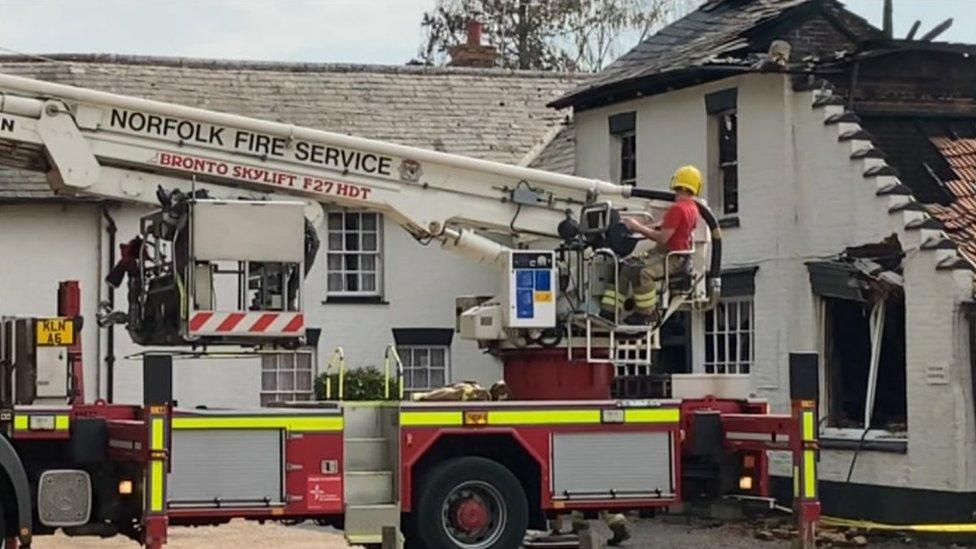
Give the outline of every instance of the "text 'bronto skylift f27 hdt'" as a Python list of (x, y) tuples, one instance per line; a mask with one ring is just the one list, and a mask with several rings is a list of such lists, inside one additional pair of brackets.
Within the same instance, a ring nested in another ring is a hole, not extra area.
[[(139, 234), (126, 243), (108, 282), (128, 287), (128, 309), (103, 312), (97, 324), (124, 323), (135, 343), (156, 348), (144, 356), (145, 402), (142, 406), (84, 402), (80, 382), (80, 337), (47, 337), (54, 328), (74, 336), (82, 328), (77, 285), (65, 284), (58, 319), (4, 318), (0, 352), (0, 487), (0, 529), (9, 544), (29, 544), (34, 534), (127, 535), (151, 548), (165, 543), (168, 524), (217, 524), (232, 518), (293, 521), (309, 519), (342, 526), (353, 543), (380, 544), (384, 535), (401, 530), (420, 547), (506, 549), (518, 546), (528, 528), (562, 513), (655, 508), (695, 499), (769, 496), (768, 450), (792, 452), (796, 467), (798, 516), (810, 540), (817, 515), (813, 420), (816, 382), (799, 383), (791, 414), (769, 415), (767, 403), (750, 398), (747, 377), (674, 375), (670, 394), (659, 399), (613, 400), (609, 393), (615, 365), (649, 365), (661, 328), (677, 310), (709, 307), (718, 298), (721, 249), (716, 219), (695, 197), (702, 180), (690, 166), (677, 171), (670, 191), (656, 191), (563, 175), (215, 112), (0, 74), (0, 164), (44, 172), (54, 191), (159, 207), (141, 219)], [(499, 273), (497, 295), (458, 298), (459, 332), (502, 359), (510, 400), (358, 403), (343, 401), (340, 374), (337, 399), (308, 406), (245, 410), (184, 410), (172, 407), (172, 355), (158, 350), (298, 347), (306, 336), (304, 280), (316, 256), (324, 203), (378, 211), (424, 243), (434, 241)], [(39, 399), (26, 374), (59, 370), (70, 386)], [(816, 372), (805, 357), (797, 357), (796, 372)]]

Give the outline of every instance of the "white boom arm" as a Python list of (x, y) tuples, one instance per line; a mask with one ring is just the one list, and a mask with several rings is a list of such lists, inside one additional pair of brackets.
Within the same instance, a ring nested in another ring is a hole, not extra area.
[(305, 199), (308, 217), (317, 224), (321, 218), (321, 203), (368, 208), (383, 213), (419, 238), (435, 237), (477, 259), (491, 260), (496, 250), (492, 241), (464, 229), (513, 234), (555, 236), (557, 224), (569, 214), (576, 218), (580, 205), (597, 198), (627, 203), (630, 187), (284, 124), (0, 74), (0, 164), (44, 171), (54, 191), (156, 205), (155, 188), (207, 189), (214, 198), (272, 196)]

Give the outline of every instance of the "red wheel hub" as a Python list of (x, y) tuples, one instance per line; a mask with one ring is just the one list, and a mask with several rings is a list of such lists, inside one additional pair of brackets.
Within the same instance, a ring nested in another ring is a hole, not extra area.
[(485, 527), (489, 520), (489, 510), (480, 499), (472, 497), (464, 500), (458, 504), (455, 513), (455, 518), (456, 524), (469, 533), (477, 532)]

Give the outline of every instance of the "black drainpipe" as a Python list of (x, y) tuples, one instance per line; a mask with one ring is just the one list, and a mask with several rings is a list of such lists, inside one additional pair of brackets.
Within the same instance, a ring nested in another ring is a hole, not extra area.
[[(114, 324), (107, 326), (105, 363), (106, 369), (106, 399), (109, 404), (114, 402), (114, 367), (116, 362), (114, 347)], [(108, 237), (107, 272), (111, 272), (116, 262), (116, 241), (117, 225), (108, 210), (108, 205), (102, 205), (102, 213), (107, 223), (106, 230)], [(107, 299), (109, 312), (114, 312), (115, 298), (115, 288), (110, 285), (106, 284), (108, 292)]]

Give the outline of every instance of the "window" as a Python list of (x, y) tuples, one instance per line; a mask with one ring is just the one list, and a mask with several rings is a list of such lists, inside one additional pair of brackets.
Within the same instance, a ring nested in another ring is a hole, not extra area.
[(633, 131), (619, 135), (620, 147), (620, 173), (619, 180), (621, 184), (635, 185), (637, 176), (636, 171), (636, 135)]
[(754, 324), (753, 301), (751, 295), (722, 299), (712, 310), (705, 313), (704, 340), (705, 338), (704, 367), (706, 373), (731, 374), (748, 374), (753, 360), (754, 336)]
[(403, 366), (405, 386), (406, 391), (424, 391), (445, 386), (449, 383), (450, 351), (449, 346), (441, 345), (408, 345), (397, 347)]
[(381, 292), (382, 257), (381, 252), (381, 217), (378, 213), (350, 211), (330, 211), (328, 215), (327, 238), (328, 242), (327, 265), (327, 295), (348, 296), (378, 296)]
[(736, 215), (739, 211), (738, 179), (737, 142), (737, 113), (733, 110), (718, 115), (719, 163), (719, 186), (722, 192), (721, 203), (722, 213), (728, 215)]
[(454, 328), (393, 328), (393, 336), (404, 368), (404, 388), (408, 391), (424, 391), (445, 386), (451, 382), (450, 367), (450, 350), (454, 332)]
[[(900, 433), (907, 432), (907, 415), (905, 313), (904, 293), (895, 293), (883, 301), (874, 303), (837, 297), (821, 297), (824, 332), (824, 407), (828, 427), (864, 430), (866, 420), (870, 428)], [(876, 370), (872, 375), (872, 329), (880, 332), (880, 351)]]
[(302, 351), (269, 353), (261, 355), (261, 369), (262, 373), (260, 401), (262, 406), (269, 406), (290, 402), (312, 400), (313, 392), (313, 379), (315, 375), (314, 360), (314, 353), (311, 349)]
[(733, 88), (706, 95), (705, 99), (707, 112), (709, 116), (709, 159), (708, 180), (716, 183), (708, 188), (708, 198), (714, 208), (726, 216), (735, 217), (739, 212), (738, 164), (737, 129), (737, 89)]
[(637, 180), (637, 148), (636, 125), (636, 112), (630, 112), (613, 115), (609, 117), (609, 129), (616, 157), (618, 162), (614, 170), (613, 179), (622, 184), (635, 185)]

